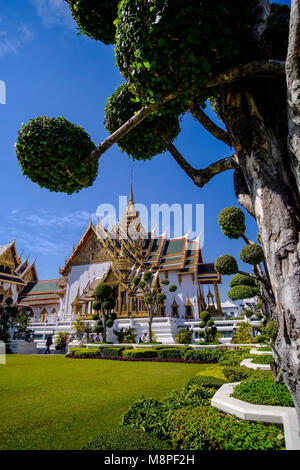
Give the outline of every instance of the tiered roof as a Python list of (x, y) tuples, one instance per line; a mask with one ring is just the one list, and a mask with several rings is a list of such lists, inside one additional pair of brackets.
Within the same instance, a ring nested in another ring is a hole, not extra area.
[(45, 280), (34, 282), (29, 282), (20, 295), (18, 303), (21, 305), (28, 305), (33, 306), (55, 304), (59, 303), (60, 297), (65, 291), (59, 284), (60, 280), (58, 279), (54, 279), (50, 280)]

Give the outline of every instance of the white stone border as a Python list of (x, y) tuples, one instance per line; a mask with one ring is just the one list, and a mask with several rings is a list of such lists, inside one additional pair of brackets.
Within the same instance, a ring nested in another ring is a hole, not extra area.
[(271, 369), (270, 365), (266, 364), (256, 364), (252, 362), (254, 360), (251, 358), (247, 358), (249, 359), (244, 359), (240, 364), (240, 366), (244, 366), (251, 369), (258, 370), (271, 370)]
[(286, 450), (300, 450), (300, 432), (295, 408), (289, 407), (270, 406), (253, 404), (234, 398), (230, 396), (235, 388), (240, 382), (235, 383), (224, 384), (217, 391), (211, 401), (211, 405), (219, 410), (237, 417), (244, 420), (268, 422), (269, 423), (278, 423), (283, 424), (285, 438)]

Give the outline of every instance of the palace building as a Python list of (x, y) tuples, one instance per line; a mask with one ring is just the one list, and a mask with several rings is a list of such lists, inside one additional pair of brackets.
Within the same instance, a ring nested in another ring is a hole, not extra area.
[[(80, 317), (85, 320), (91, 320), (93, 315), (94, 289), (102, 281), (112, 286), (116, 303), (114, 311), (119, 320), (131, 318), (141, 319), (147, 317), (142, 291), (132, 283), (134, 276), (141, 276), (143, 272), (150, 270), (153, 274), (153, 288), (165, 293), (167, 298), (157, 313), (157, 317), (167, 317), (180, 320), (197, 320), (201, 311), (208, 310), (215, 316), (223, 316), (219, 295), (218, 286), (221, 282), (221, 277), (214, 269), (214, 263), (204, 263), (199, 239), (189, 240), (188, 235), (178, 238), (167, 238), (166, 234), (156, 235), (155, 231), (148, 233), (144, 231), (138, 212), (135, 207), (131, 184), (128, 206), (118, 226), (108, 230), (103, 228), (100, 223), (94, 225), (91, 220), (85, 232), (60, 271), (59, 279), (39, 280), (36, 271), (34, 263), (30, 265), (26, 259), (23, 263), (17, 255), (14, 243), (0, 247), (0, 301), (4, 301), (7, 296), (12, 296), (14, 301), (21, 307), (26, 307), (31, 310), (32, 321), (41, 323), (55, 321), (71, 322)], [(161, 279), (167, 279), (178, 287), (173, 294), (160, 283)]]

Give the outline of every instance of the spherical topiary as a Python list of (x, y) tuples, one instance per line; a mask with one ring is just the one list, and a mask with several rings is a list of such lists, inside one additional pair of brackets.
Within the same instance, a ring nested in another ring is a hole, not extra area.
[(169, 286), (169, 291), (171, 292), (175, 292), (177, 290), (177, 286), (173, 284)]
[(103, 332), (103, 326), (101, 325), (97, 325), (96, 327), (95, 325), (94, 331), (95, 333), (102, 334)]
[(256, 244), (251, 244), (243, 247), (240, 253), (240, 257), (242, 261), (249, 264), (254, 265), (261, 263), (264, 259), (264, 254), (263, 250), (261, 246)]
[(95, 289), (95, 291), (94, 291), (96, 299), (103, 300), (104, 300), (108, 299), (111, 295), (111, 288), (108, 284), (104, 283), (100, 283)]
[(112, 328), (114, 323), (114, 320), (109, 318), (108, 320), (107, 318), (106, 324), (107, 328)]
[(143, 289), (146, 287), (147, 283), (146, 282), (142, 280), (141, 282), (140, 280), (139, 286), (142, 290)]
[(141, 278), (140, 277), (136, 275), (136, 276), (133, 277), (132, 281), (135, 286), (137, 286), (140, 282)]
[(148, 283), (151, 278), (152, 275), (150, 271), (145, 271), (143, 275), (143, 280)]
[(115, 312), (111, 312), (109, 315), (109, 318), (115, 321), (117, 318), (117, 314)]
[(204, 323), (208, 322), (210, 320), (211, 316), (209, 312), (204, 310), (204, 312), (203, 310), (200, 314), (201, 321), (202, 319)]
[[(121, 151), (127, 153), (135, 159), (143, 160), (150, 159), (156, 155), (166, 151), (166, 145), (157, 137), (156, 133), (162, 131), (168, 138), (172, 142), (180, 132), (179, 118), (171, 113), (163, 115), (156, 113), (148, 117), (120, 140), (117, 143)], [(135, 101), (134, 96), (129, 90), (127, 84), (122, 84), (108, 100), (105, 110), (105, 127), (111, 134), (121, 126), (141, 108), (141, 104)]]
[(234, 300), (246, 299), (254, 297), (259, 293), (259, 289), (256, 287), (247, 286), (241, 285), (237, 285), (239, 286), (232, 287), (229, 291), (227, 295), (231, 300), (236, 301)]
[(244, 53), (249, 57), (250, 50), (247, 46), (254, 22), (253, 7), (259, 0), (250, 0), (251, 4), (237, 0), (226, 2), (218, 0), (171, 0), (144, 1), (136, 0), (123, 0), (119, 5), (117, 22), (116, 49), (117, 63), (121, 72), (130, 83), (136, 94), (147, 100), (158, 100), (162, 96), (180, 90), (182, 96), (190, 94), (195, 95), (204, 85), (210, 72), (214, 74), (243, 60)]
[(103, 302), (103, 306), (105, 310), (111, 310), (115, 307), (115, 303), (114, 299), (108, 298), (110, 299), (108, 299)]
[(224, 235), (231, 239), (237, 239), (244, 233), (246, 228), (245, 225), (245, 217), (243, 211), (237, 207), (229, 207), (222, 210), (219, 215), (218, 222), (221, 228)]
[(230, 280), (229, 285), (231, 287), (237, 286), (239, 285), (243, 285), (256, 286), (256, 281), (253, 277), (242, 274), (237, 274)]
[(158, 293), (157, 296), (157, 300), (161, 303), (163, 303), (166, 299), (166, 295), (162, 293)]
[(98, 161), (89, 162), (88, 158), (91, 152), (95, 149), (95, 145), (91, 140), (89, 135), (80, 127), (68, 121), (62, 117), (54, 118), (41, 116), (31, 120), (19, 130), (16, 146), (16, 154), (23, 173), (40, 186), (56, 192), (64, 192), (68, 194), (78, 192), (84, 188), (92, 185), (96, 178), (98, 170)]
[(216, 261), (215, 260), (214, 270), (221, 274), (228, 275), (237, 273), (238, 269), (238, 267), (236, 261), (234, 257), (230, 255), (223, 255), (219, 257), (218, 257)]
[[(94, 310), (98, 311), (101, 310), (102, 304), (100, 301), (97, 301), (93, 303), (92, 306), (93, 310)], [(93, 320), (96, 319), (95, 320), (99, 319), (99, 317), (98, 315), (94, 315), (95, 317), (97, 316), (98, 318), (93, 318)]]
[(65, 0), (69, 5), (73, 16), (78, 25), (81, 32), (91, 38), (101, 41), (106, 44), (113, 44), (115, 36), (116, 30), (114, 23), (117, 16), (117, 7), (120, 0)]
[(162, 285), (169, 285), (170, 281), (167, 279), (163, 279), (160, 281)]
[(147, 294), (146, 296), (145, 294), (144, 300), (145, 298), (145, 303), (148, 304), (152, 303), (153, 299), (153, 296), (151, 294)]

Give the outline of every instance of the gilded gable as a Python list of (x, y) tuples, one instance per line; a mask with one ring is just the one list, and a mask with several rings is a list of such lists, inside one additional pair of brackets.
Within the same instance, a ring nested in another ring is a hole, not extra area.
[(93, 233), (90, 238), (81, 249), (79, 254), (71, 264), (72, 266), (90, 264), (102, 262), (107, 262), (111, 260), (107, 251), (102, 245), (102, 243), (97, 239), (95, 234)]

